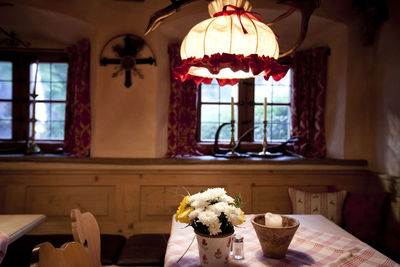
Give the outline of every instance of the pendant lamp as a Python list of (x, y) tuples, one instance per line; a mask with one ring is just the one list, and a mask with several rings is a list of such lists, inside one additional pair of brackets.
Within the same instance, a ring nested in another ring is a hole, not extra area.
[(203, 21), (194, 26), (185, 37), (181, 45), (181, 54), (182, 64), (178, 67), (174, 69), (174, 73), (182, 82), (192, 78), (196, 84), (204, 83), (210, 84), (212, 79), (216, 79), (221, 86), (228, 84), (232, 85), (237, 83), (239, 79), (243, 79), (258, 76), (263, 76), (267, 80), (272, 76), (277, 81), (284, 77), (289, 67), (284, 65), (280, 65), (277, 61), (279, 54), (279, 47), (277, 38), (273, 31), (266, 25), (261, 22), (261, 17), (258, 13), (251, 12), (251, 4), (246, 0), (213, 0), (208, 7), (211, 18)]

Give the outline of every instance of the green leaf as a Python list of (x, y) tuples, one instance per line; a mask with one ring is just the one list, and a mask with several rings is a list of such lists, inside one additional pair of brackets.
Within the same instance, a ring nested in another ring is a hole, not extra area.
[(236, 208), (240, 208), (242, 207), (242, 203), (241, 194), (239, 193), (234, 199), (234, 205)]

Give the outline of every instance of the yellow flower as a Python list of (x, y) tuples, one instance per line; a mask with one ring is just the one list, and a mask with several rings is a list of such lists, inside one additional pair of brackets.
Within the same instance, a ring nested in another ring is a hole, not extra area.
[(184, 223), (190, 223), (188, 216), (194, 209), (193, 207), (188, 206), (188, 202), (189, 196), (185, 196), (185, 197), (181, 202), (176, 213), (175, 220)]
[(238, 224), (240, 224), (246, 221), (244, 212), (239, 208), (240, 210), (240, 214), (241, 212), (240, 217), (240, 223)]
[(183, 212), (175, 218), (180, 222), (182, 223), (186, 223), (188, 224), (190, 223), (189, 216), (189, 215), (194, 209), (193, 207), (189, 207), (185, 209), (184, 212)]

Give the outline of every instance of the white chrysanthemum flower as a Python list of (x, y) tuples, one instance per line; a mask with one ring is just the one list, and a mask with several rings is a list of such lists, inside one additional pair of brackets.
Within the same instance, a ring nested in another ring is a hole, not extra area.
[(219, 216), (222, 212), (224, 213), (228, 213), (230, 210), (230, 205), (224, 202), (219, 202), (215, 204), (210, 206), (209, 209), (216, 213)]
[(231, 206), (231, 210), (230, 208), (229, 212), (225, 213), (229, 222), (233, 225), (238, 225), (242, 223), (241, 218), (241, 213), (240, 209), (236, 208)]
[(224, 202), (219, 202), (221, 203), (217, 203), (211, 206), (210, 209), (214, 210), (214, 212), (218, 214), (218, 216), (223, 212), (227, 218), (228, 221), (233, 225), (237, 225), (241, 223), (240, 218), (240, 216), (241, 214), (239, 209), (235, 207)]
[(190, 203), (190, 206), (194, 207), (196, 209), (202, 209), (206, 208), (209, 204), (209, 202), (203, 200), (198, 198), (199, 199), (192, 200), (194, 201)]
[(229, 224), (235, 226), (242, 223), (241, 216), (241, 210), (233, 206), (234, 202), (234, 199), (226, 194), (225, 188), (212, 188), (200, 193), (195, 194), (189, 197), (188, 198), (187, 202), (190, 206), (194, 208), (188, 215), (188, 220), (192, 222), (196, 219), (200, 223), (206, 226), (210, 235), (217, 235), (222, 232), (221, 227), (222, 224), (218, 217), (223, 213), (224, 213)]
[(199, 216), (202, 211), (203, 213), (203, 209), (196, 209), (192, 211), (189, 215), (189, 217), (188, 215), (190, 221), (192, 221)]
[(195, 194), (189, 197), (189, 202), (191, 202), (197, 200), (204, 201), (208, 201), (217, 200), (225, 196), (226, 196), (226, 192), (224, 188), (213, 188), (211, 189), (207, 189), (206, 191)]
[(225, 196), (222, 196), (219, 198), (220, 202), (225, 202), (231, 204), (232, 204), (234, 203), (234, 199), (231, 197), (227, 195), (223, 195)]
[(221, 232), (220, 225), (221, 227), (221, 223), (219, 220), (218, 216), (213, 212), (209, 210), (207, 210), (202, 212), (201, 212), (198, 217), (198, 221), (207, 226), (211, 235), (216, 235)]

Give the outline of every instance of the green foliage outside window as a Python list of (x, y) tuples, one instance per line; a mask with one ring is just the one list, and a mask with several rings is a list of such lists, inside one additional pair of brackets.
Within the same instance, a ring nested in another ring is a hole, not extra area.
[[(292, 79), (290, 70), (287, 75), (277, 83), (271, 78), (267, 81), (262, 77), (256, 77), (254, 80), (254, 105), (248, 108), (254, 108), (253, 126), (255, 127), (253, 141), (263, 141), (264, 99), (267, 96), (267, 140), (280, 142), (289, 139), (291, 123), (290, 103)], [(200, 141), (210, 141), (214, 140), (216, 131), (221, 124), (231, 120), (231, 112), (230, 99), (234, 96), (235, 106), (235, 120), (237, 123), (238, 117), (238, 111), (237, 102), (240, 102), (239, 97), (239, 85), (220, 87), (215, 80), (209, 85), (202, 84), (201, 90)], [(231, 130), (229, 126), (225, 126), (220, 134), (220, 140), (230, 141), (231, 136)], [(237, 127), (235, 127), (236, 134), (237, 139)]]

